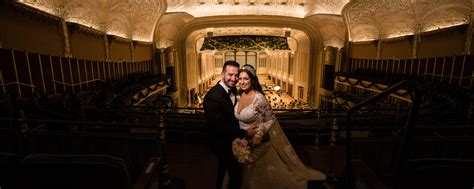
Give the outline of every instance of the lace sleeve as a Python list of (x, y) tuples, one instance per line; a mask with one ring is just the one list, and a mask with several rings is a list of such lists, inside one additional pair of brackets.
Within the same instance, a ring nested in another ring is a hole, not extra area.
[(261, 119), (261, 121), (257, 130), (258, 131), (262, 132), (262, 134), (266, 133), (274, 124), (276, 120), (275, 116), (273, 112), (270, 104), (267, 100), (264, 95), (259, 93), (256, 100), (256, 109), (259, 114), (259, 119)]

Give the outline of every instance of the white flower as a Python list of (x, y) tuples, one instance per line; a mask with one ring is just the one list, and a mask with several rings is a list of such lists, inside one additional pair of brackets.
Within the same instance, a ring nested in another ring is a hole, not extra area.
[(233, 141), (232, 146), (233, 153), (239, 163), (244, 164), (249, 164), (253, 162), (253, 158), (251, 155), (251, 148), (248, 144), (248, 142), (246, 139), (242, 139), (238, 138)]

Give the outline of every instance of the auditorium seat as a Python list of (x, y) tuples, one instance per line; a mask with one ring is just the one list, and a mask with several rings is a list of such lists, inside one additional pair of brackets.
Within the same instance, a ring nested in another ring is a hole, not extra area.
[(17, 188), (18, 183), (18, 179), (17, 179), (20, 175), (20, 165), (23, 158), (23, 157), (18, 155), (6, 152), (0, 152), (0, 187), (3, 189), (10, 189)]
[(55, 188), (60, 189), (103, 189), (107, 188), (120, 189), (131, 189), (131, 184), (125, 161), (116, 157), (105, 155), (71, 155), (49, 154), (37, 154), (25, 157), (23, 161), (23, 174), (21, 178), (24, 182), (22, 182), (24, 188), (43, 188), (51, 189)]
[(449, 188), (466, 189), (471, 189), (474, 185), (474, 160), (470, 159), (452, 159), (430, 158), (426, 158), (424, 159), (416, 159), (408, 161), (408, 169), (404, 172), (401, 173), (402, 177), (401, 185), (397, 188), (410, 189), (428, 188), (431, 189), (445, 189)]
[[(168, 179), (167, 175), (163, 175), (162, 162), (160, 157), (154, 157), (150, 158), (142, 170), (138, 179), (131, 179), (126, 163), (123, 159), (108, 155), (90, 154), (76, 154), (72, 155), (60, 154), (35, 154), (24, 157), (16, 154), (5, 152), (0, 152), (0, 187), (3, 189), (22, 189), (26, 188), (37, 189), (80, 189), (84, 188), (91, 189), (148, 189), (155, 188)], [(178, 178), (171, 178), (171, 186), (178, 186), (178, 188), (184, 188)]]

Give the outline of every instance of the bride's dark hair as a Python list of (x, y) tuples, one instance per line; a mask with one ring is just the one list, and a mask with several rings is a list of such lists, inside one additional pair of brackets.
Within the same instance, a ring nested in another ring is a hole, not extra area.
[[(248, 74), (251, 81), (251, 85), (252, 89), (253, 89), (261, 93), (262, 94), (264, 94), (262, 87), (259, 82), (258, 77), (257, 77), (255, 68), (251, 65), (249, 64), (244, 64), (239, 71), (239, 75), (242, 72), (244, 72)], [(240, 91), (241, 94), (244, 91)]]

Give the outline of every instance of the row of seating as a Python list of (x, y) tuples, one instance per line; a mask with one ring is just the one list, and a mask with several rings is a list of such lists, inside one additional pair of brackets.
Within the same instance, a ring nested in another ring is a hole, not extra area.
[(474, 184), (473, 178), (474, 174), (472, 170), (474, 167), (474, 160), (453, 159), (447, 158), (424, 158), (420, 159), (415, 159), (407, 162), (407, 168), (398, 176), (386, 179), (380, 178), (368, 167), (364, 161), (358, 160), (353, 160), (352, 162), (356, 188), (399, 189), (418, 189), (422, 188), (439, 189), (453, 188), (466, 189), (471, 188)]
[[(430, 77), (406, 75), (373, 70), (360, 69), (350, 73), (338, 73), (338, 82), (343, 84), (334, 92), (333, 99), (345, 99), (343, 106), (348, 109), (347, 101), (351, 101), (353, 106), (375, 95), (368, 91), (378, 90), (377, 94), (403, 80), (412, 80), (417, 81), (416, 88), (405, 88), (406, 91), (416, 90), (418, 95), (422, 94), (422, 102), (413, 127), (410, 131), (411, 141), (403, 137), (407, 131), (405, 127), (411, 101), (406, 99), (402, 100), (379, 99), (379, 102), (368, 105), (354, 113), (351, 122), (352, 135), (350, 139), (345, 138), (346, 120), (342, 118), (338, 120), (338, 126), (335, 139), (336, 148), (345, 144), (350, 141), (352, 145), (350, 157), (364, 163), (353, 164), (354, 168), (360, 168), (366, 166), (368, 171), (354, 171), (359, 175), (358, 179), (363, 180), (369, 177), (365, 174), (372, 171), (378, 178), (382, 178), (389, 187), (364, 186), (363, 181), (357, 181), (361, 188), (468, 188), (473, 186), (471, 170), (474, 163), (474, 151), (464, 145), (473, 143), (474, 130), (472, 116), (472, 106), (473, 98), (472, 90), (446, 82), (440, 82)], [(396, 107), (391, 107), (393, 102)]]
[[(50, 112), (38, 111), (38, 107), (30, 107), (32, 102), (24, 99), (25, 98), (17, 99), (5, 94), (0, 100), (2, 104), (1, 108), (2, 112), (2, 127), (0, 127), (0, 153), (1, 151), (19, 154), (57, 154), (62, 157), (85, 155), (91, 154), (95, 155), (100, 154), (107, 156), (113, 156), (119, 158), (124, 161), (127, 172), (127, 176), (132, 184), (137, 180), (150, 158), (163, 156), (159, 148), (160, 145), (158, 128), (159, 120), (152, 124), (137, 124), (142, 122), (141, 120), (132, 124), (120, 122), (121, 118), (117, 116), (109, 118), (114, 122), (108, 120), (94, 121), (93, 119), (83, 120), (76, 114), (71, 114), (67, 115), (67, 110), (63, 106), (63, 101), (67, 96), (51, 96), (51, 101), (57, 101), (57, 104), (50, 104), (48, 100), (42, 107)], [(108, 113), (104, 112), (95, 116), (106, 115), (117, 115), (117, 113), (131, 117), (136, 115), (114, 112)], [(27, 188), (28, 185), (19, 185), (15, 188)], [(57, 111), (58, 116), (53, 116), (54, 110), (63, 110)], [(10, 188), (5, 185), (0, 183), (1, 188)], [(67, 187), (59, 186), (55, 188), (71, 188)], [(152, 117), (159, 117), (153, 113)], [(49, 184), (44, 186), (49, 189)], [(25, 116), (24, 112), (30, 112)], [(70, 184), (75, 182), (67, 181)], [(38, 186), (37, 183), (31, 186)], [(8, 117), (9, 113), (13, 116)], [(92, 187), (82, 187), (85, 188), (94, 188)]]
[(159, 158), (153, 158), (146, 166), (146, 172), (144, 171), (138, 183), (131, 179), (127, 168), (127, 164), (123, 159), (108, 155), (86, 154), (69, 155), (59, 154), (34, 154), (25, 156), (21, 156), (16, 154), (0, 152), (0, 187), (7, 189), (22, 189), (27, 188), (50, 189), (103, 189), (107, 188), (120, 189), (143, 189), (158, 185), (160, 181), (157, 173), (158, 169)]
[[(127, 103), (131, 102), (131, 96), (137, 92), (143, 91), (142, 87), (135, 88), (123, 87), (123, 85), (117, 84), (113, 87), (97, 88), (97, 89), (88, 92), (84, 91), (77, 94), (64, 93), (60, 94), (50, 94), (48, 95), (37, 92), (30, 98), (17, 98), (13, 95), (0, 93), (0, 111), (4, 116), (14, 114), (13, 118), (18, 118), (21, 110), (30, 119), (48, 119), (71, 120), (91, 120), (104, 121), (127, 122), (140, 122), (136, 116), (131, 116), (127, 112), (135, 109)], [(155, 85), (157, 81), (164, 82), (167, 80), (162, 76), (143, 75), (129, 78), (127, 83), (138, 83), (146, 89)], [(173, 101), (168, 95), (163, 95), (155, 94), (157, 98), (150, 98), (146, 101), (143, 101), (142, 107), (168, 107), (173, 105)], [(113, 108), (114, 112), (110, 112), (111, 108)], [(125, 98), (128, 95), (130, 99)], [(119, 113), (121, 111), (126, 113)]]
[[(464, 103), (472, 101), (474, 99), (474, 95), (470, 89), (451, 84), (444, 82), (435, 82), (429, 79), (423, 77), (405, 76), (393, 73), (389, 74), (374, 70), (356, 70), (355, 72), (347, 73), (339, 72), (335, 74), (346, 79), (340, 82), (345, 82), (349, 84), (349, 86), (341, 87), (343, 86), (338, 86), (333, 95), (339, 98), (346, 99), (356, 104), (373, 95), (366, 93), (373, 90), (369, 88), (373, 86), (378, 87), (378, 84), (382, 84), (386, 86), (390, 86), (403, 80), (414, 80), (418, 82), (417, 90), (423, 95), (422, 111), (444, 111), (448, 108), (457, 112), (462, 112), (469, 108), (469, 103)], [(354, 90), (351, 88), (356, 86), (368, 88), (366, 90)], [(349, 78), (358, 80), (356, 83), (352, 83)], [(388, 87), (385, 87), (378, 90), (383, 91)], [(399, 103), (403, 104), (399, 99)], [(389, 105), (389, 102), (384, 104)], [(368, 84), (370, 86), (364, 86)]]

